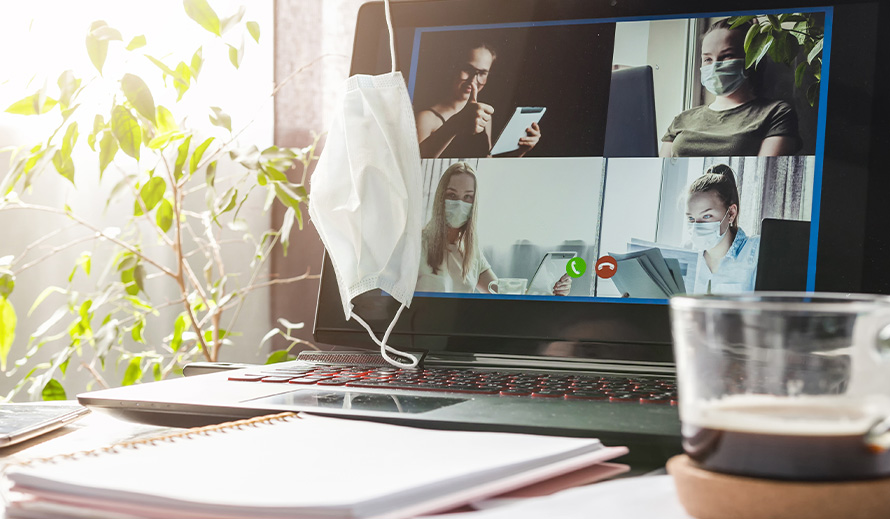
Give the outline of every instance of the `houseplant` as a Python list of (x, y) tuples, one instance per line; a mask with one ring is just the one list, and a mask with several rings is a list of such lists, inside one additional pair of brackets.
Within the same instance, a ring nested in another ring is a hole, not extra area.
[[(60, 399), (68, 397), (64, 382), (70, 364), (89, 371), (100, 385), (120, 366), (124, 386), (148, 378), (158, 380), (180, 372), (183, 365), (194, 360), (215, 361), (237, 335), (235, 325), (248, 295), (260, 288), (314, 277), (308, 273), (289, 279), (271, 279), (265, 273), (266, 261), (276, 245), (287, 251), (291, 229), (303, 226), (303, 208), (308, 199), (305, 176), (316, 155), (317, 137), (299, 150), (243, 143), (244, 127), (233, 127), (233, 119), (222, 106), (200, 106), (202, 99), (189, 99), (209, 63), (222, 61), (236, 75), (252, 45), (260, 41), (260, 24), (246, 19), (244, 6), (222, 17), (204, 0), (184, 0), (182, 13), (205, 38), (182, 57), (150, 53), (151, 35), (125, 34), (103, 21), (92, 22), (83, 44), (94, 71), (81, 78), (71, 70), (60, 71), (54, 85), (43, 85), (5, 110), (26, 117), (50, 118), (53, 127), (38, 143), (10, 150), (10, 170), (0, 182), (0, 214), (21, 211), (55, 215), (65, 223), (59, 232), (39, 237), (23, 250), (0, 252), (0, 369), (19, 380), (7, 399), (26, 388), (33, 398)], [(70, 183), (72, 193), (107, 189), (108, 203), (129, 208), (123, 224), (98, 223), (67, 203), (44, 203), (36, 186), (50, 175), (53, 182)], [(19, 275), (57, 253), (84, 247), (57, 284), (54, 279), (27, 308), (15, 308), (10, 299)], [(243, 216), (259, 198), (264, 212), (277, 202), (287, 207), (283, 221), (253, 229)], [(54, 305), (51, 316), (33, 331), (18, 330), (18, 315)], [(232, 270), (225, 249), (250, 243), (251, 257), (246, 267)], [(28, 335), (26, 351), (18, 360), (9, 358), (14, 339)], [(283, 329), (271, 329), (265, 339), (300, 326), (281, 320)], [(273, 352), (268, 361), (285, 360), (288, 351)], [(160, 300), (157, 294), (166, 292), (175, 296)], [(106, 65), (114, 60), (118, 65), (113, 71)], [(158, 337), (147, 341), (148, 330)]]

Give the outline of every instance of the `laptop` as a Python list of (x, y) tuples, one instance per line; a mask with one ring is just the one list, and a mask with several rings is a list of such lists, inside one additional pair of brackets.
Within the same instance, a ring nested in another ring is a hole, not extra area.
[[(494, 274), (508, 272), (516, 243), (533, 243), (541, 251), (572, 250), (587, 263), (585, 293), (566, 296), (433, 292), (417, 293), (410, 308), (403, 313), (390, 340), (396, 348), (423, 353), (423, 371), (395, 376), (361, 326), (345, 321), (331, 262), (324, 260), (314, 332), (318, 342), (338, 345), (337, 351), (309, 352), (296, 361), (78, 394), (81, 404), (143, 422), (192, 425), (292, 410), (440, 428), (490, 430), (598, 437), (663, 459), (680, 449), (668, 300), (622, 297), (607, 277), (595, 276), (597, 259), (637, 239), (684, 248), (683, 215), (676, 202), (682, 186), (717, 162), (732, 165), (740, 179), (742, 227), (752, 231), (766, 209), (810, 222), (805, 289), (846, 292), (888, 292), (885, 199), (890, 190), (879, 151), (888, 149), (888, 128), (872, 113), (890, 113), (882, 88), (888, 38), (878, 38), (878, 23), (889, 16), (884, 2), (730, 1), (718, 4), (687, 0), (677, 2), (560, 0), (441, 0), (393, 3), (398, 60), (417, 111), (429, 107), (457, 76), (446, 60), (466, 42), (483, 42), (498, 53), (479, 99), (494, 106), (497, 119), (498, 107), (547, 106), (540, 142), (522, 158), (464, 157), (476, 172), (479, 234)], [(716, 16), (805, 13), (824, 28), (821, 80), (810, 94), (791, 91), (801, 123), (814, 125), (816, 155), (759, 159), (755, 157), (604, 158), (611, 72), (619, 54), (621, 64), (656, 67), (654, 86), (661, 130), (701, 92), (695, 77), (699, 36)], [(461, 376), (464, 384), (480, 388), (477, 375), (514, 383), (517, 379), (562, 381), (562, 393), (513, 395), (509, 390), (484, 393), (456, 389), (409, 388), (349, 382), (321, 385), (318, 380), (364, 377), (383, 381), (431, 375)], [(358, 18), (351, 72), (374, 75), (390, 70), (383, 3), (364, 4)], [(355, 300), (355, 309), (381, 336), (399, 305), (381, 292), (368, 292)], [(424, 159), (423, 172), (433, 187), (454, 159)], [(600, 398), (574, 398), (567, 394), (586, 384), (600, 389)], [(647, 401), (637, 393), (657, 386), (662, 397)], [(764, 199), (787, 191), (788, 208)], [(297, 382), (309, 373), (318, 378), (311, 384)], [(779, 252), (759, 262), (782, 261)], [(800, 174), (807, 182), (790, 182)]]

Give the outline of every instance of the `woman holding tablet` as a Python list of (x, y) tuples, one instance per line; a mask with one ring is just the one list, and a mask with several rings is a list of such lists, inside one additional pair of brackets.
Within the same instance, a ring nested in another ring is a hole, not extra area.
[(720, 20), (709, 28), (702, 40), (701, 84), (716, 97), (714, 103), (693, 108), (676, 116), (662, 139), (660, 157), (694, 156), (771, 156), (794, 155), (801, 147), (797, 116), (791, 105), (783, 101), (771, 101), (757, 96), (753, 83), (745, 66), (744, 41), (751, 23), (732, 29), (727, 20)]
[[(487, 83), (491, 68), (496, 58), (496, 52), (484, 43), (468, 46), (454, 66), (452, 77), (441, 100), (416, 114), (417, 133), (422, 158), (473, 158), (489, 156), (492, 145), (492, 134), (491, 119), (495, 109), (490, 105), (479, 102), (478, 96)], [(534, 147), (542, 136), (538, 123), (533, 123), (526, 131), (526, 136), (519, 140), (519, 149), (508, 155), (521, 157)]]
[(759, 236), (749, 236), (738, 226), (739, 210), (739, 197), (733, 170), (729, 166), (720, 164), (712, 167), (705, 174), (693, 181), (687, 192), (686, 205), (687, 231), (693, 248), (700, 252), (697, 263), (694, 286), (689, 293), (736, 293), (754, 291), (760, 240)]
[[(498, 280), (479, 246), (477, 235), (477, 214), (476, 175), (472, 167), (466, 162), (457, 162), (448, 167), (439, 182), (433, 201), (432, 217), (422, 232), (421, 260), (416, 291), (423, 292), (490, 293), (489, 286)], [(553, 287), (553, 295), (568, 295), (571, 289), (571, 279), (564, 274)]]

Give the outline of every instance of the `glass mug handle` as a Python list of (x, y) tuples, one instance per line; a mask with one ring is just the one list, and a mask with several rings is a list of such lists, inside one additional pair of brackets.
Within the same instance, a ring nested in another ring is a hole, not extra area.
[[(867, 353), (877, 363), (883, 365), (890, 364), (890, 311), (884, 311), (870, 317), (867, 322), (867, 326), (864, 331), (863, 344)], [(873, 452), (882, 452), (890, 450), (890, 415), (878, 421), (867, 431), (864, 439), (866, 446)], [(889, 371), (890, 367), (883, 366), (883, 371)]]
[(497, 287), (498, 285), (498, 281), (499, 280), (495, 279), (488, 284), (488, 292), (494, 294), (500, 292), (492, 287)]

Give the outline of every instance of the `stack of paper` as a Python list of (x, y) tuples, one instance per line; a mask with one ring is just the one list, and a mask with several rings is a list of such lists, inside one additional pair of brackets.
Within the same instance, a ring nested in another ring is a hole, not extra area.
[(554, 477), (621, 455), (627, 449), (603, 447), (598, 440), (501, 433), (440, 431), (315, 416), (292, 415), (251, 420), (247, 423), (214, 427), (153, 441), (124, 444), (90, 454), (65, 457), (5, 468), (6, 487), (13, 487), (7, 497), (7, 518), (171, 518), (400, 518), (447, 509)]
[(617, 262), (617, 267), (612, 279), (617, 289), (622, 293), (634, 298), (666, 299), (675, 294), (681, 294), (686, 292), (680, 261), (675, 258), (665, 259), (659, 248), (649, 248), (623, 254), (609, 253)]

